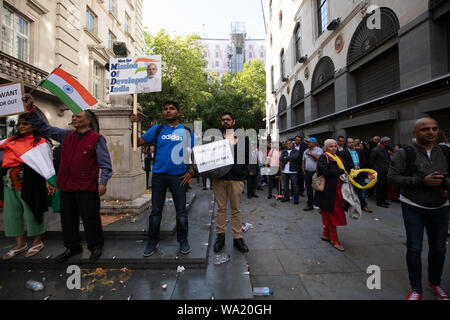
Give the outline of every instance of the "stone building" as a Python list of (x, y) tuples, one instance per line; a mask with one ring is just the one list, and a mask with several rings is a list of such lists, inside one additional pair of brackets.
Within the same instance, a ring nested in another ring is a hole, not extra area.
[(450, 137), (450, 0), (399, 0), (395, 1), (381, 0), (266, 0), (265, 5), (267, 28), (267, 94), (266, 127), (273, 135), (278, 128), (280, 141), (299, 135), (317, 137), (321, 143), (327, 138), (341, 135), (361, 138), (366, 141), (375, 135), (390, 136), (396, 143), (411, 143), (413, 123), (417, 118), (428, 115), (435, 117)]
[[(0, 0), (1, 20), (2, 27), (0, 59), (0, 84), (15, 80), (23, 80), (27, 93), (59, 65), (74, 77), (99, 100), (99, 107), (108, 107), (107, 87), (108, 75), (104, 65), (113, 57), (112, 44), (114, 40), (126, 42), (129, 56), (137, 56), (142, 54), (142, 0)], [(71, 120), (71, 114), (59, 100), (45, 89), (39, 87), (33, 94), (41, 113), (50, 124), (67, 129)], [(15, 117), (0, 119), (0, 134), (2, 138), (12, 133)]]

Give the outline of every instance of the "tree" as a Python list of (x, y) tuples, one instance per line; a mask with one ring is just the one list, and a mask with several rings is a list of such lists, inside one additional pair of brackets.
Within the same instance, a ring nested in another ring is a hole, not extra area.
[[(177, 36), (172, 37), (165, 30), (161, 30), (154, 36), (144, 30), (144, 54), (149, 55), (162, 55), (162, 92), (148, 93), (139, 95), (138, 100), (143, 109), (143, 111), (149, 118), (147, 122), (162, 121), (162, 106), (166, 100), (174, 100), (178, 102), (182, 108), (182, 121), (191, 121), (196, 112), (197, 103), (205, 98), (205, 89), (207, 86), (207, 74), (203, 70), (207, 62), (204, 57), (204, 48), (199, 41), (200, 37), (195, 35), (190, 35), (184, 38)], [(145, 124), (148, 128), (149, 123)]]

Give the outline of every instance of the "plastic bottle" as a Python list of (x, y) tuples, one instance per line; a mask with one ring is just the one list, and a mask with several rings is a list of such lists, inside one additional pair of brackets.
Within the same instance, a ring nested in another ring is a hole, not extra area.
[(28, 280), (26, 283), (26, 287), (31, 290), (36, 292), (44, 289), (44, 287), (43, 283), (33, 280)]
[(267, 287), (256, 287), (254, 288), (253, 289), (253, 295), (256, 296), (268, 296), (273, 294), (274, 292), (274, 291)]

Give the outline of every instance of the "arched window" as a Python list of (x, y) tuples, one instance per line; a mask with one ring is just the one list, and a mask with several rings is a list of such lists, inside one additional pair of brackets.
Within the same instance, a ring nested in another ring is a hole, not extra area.
[(282, 81), (284, 78), (285, 80), (285, 54), (284, 49), (282, 49), (280, 55), (280, 73)]
[(302, 56), (301, 51), (301, 35), (300, 24), (297, 24), (296, 28), (294, 30), (295, 51), (296, 62), (300, 60), (298, 59)]
[(334, 112), (335, 110), (335, 100), (334, 79), (335, 69), (333, 61), (328, 57), (323, 57), (318, 63), (315, 68), (312, 79), (312, 88), (311, 90), (313, 95), (316, 108), (314, 111), (313, 115), (318, 118), (325, 116)]
[(285, 95), (281, 96), (279, 103), (278, 112), (278, 128), (281, 132), (282, 131), (287, 129), (287, 115), (286, 111), (287, 107), (287, 101)]
[(297, 81), (294, 86), (292, 92), (291, 98), (292, 114), (292, 122), (294, 126), (301, 124), (305, 122), (304, 111), (304, 104), (305, 92), (304, 87), (301, 81)]

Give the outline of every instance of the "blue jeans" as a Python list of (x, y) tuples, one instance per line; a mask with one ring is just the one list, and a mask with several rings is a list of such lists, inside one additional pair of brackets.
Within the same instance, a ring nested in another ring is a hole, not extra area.
[(178, 242), (186, 240), (188, 235), (188, 218), (186, 208), (186, 191), (185, 187), (180, 185), (181, 181), (180, 176), (167, 175), (163, 174), (157, 174), (153, 173), (152, 180), (152, 210), (149, 219), (148, 238), (149, 242), (155, 244), (159, 242), (160, 238), (160, 227), (162, 216), (162, 212), (164, 207), (167, 188), (171, 191), (176, 211), (176, 222), (177, 238)]
[(445, 261), (446, 249), (446, 242), (449, 223), (449, 206), (438, 209), (424, 209), (402, 203), (402, 211), (405, 225), (407, 240), (407, 263), (411, 288), (414, 292), (422, 293), (422, 284), (421, 279), (422, 271), (421, 256), (424, 228), (426, 228), (429, 246), (428, 263), (428, 281), (434, 285), (440, 285), (441, 278)]
[(305, 171), (304, 180), (306, 188), (307, 194), (307, 207), (312, 208), (313, 206), (313, 194), (312, 182), (312, 178), (315, 173), (315, 171)]
[(293, 197), (294, 195), (294, 202), (298, 202), (299, 198), (299, 194), (298, 177), (297, 173), (282, 173), (284, 188), (284, 200), (289, 200), (290, 198), (289, 181), (292, 181), (292, 184), (294, 188)]

